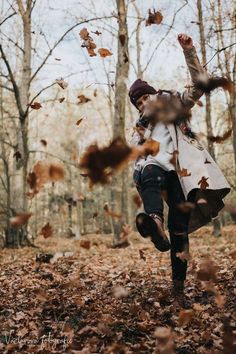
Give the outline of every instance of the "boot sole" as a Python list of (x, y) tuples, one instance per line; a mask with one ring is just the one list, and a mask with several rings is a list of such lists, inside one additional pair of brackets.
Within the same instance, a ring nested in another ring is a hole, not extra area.
[(136, 225), (137, 229), (141, 236), (145, 238), (150, 237), (155, 246), (159, 251), (164, 252), (170, 250), (170, 245), (169, 241), (164, 240), (162, 236), (159, 234), (157, 226), (155, 221), (147, 214), (143, 213), (139, 213), (136, 217)]

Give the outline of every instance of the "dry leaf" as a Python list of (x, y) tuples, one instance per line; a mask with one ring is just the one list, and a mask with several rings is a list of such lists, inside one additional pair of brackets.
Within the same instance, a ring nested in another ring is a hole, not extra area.
[(80, 118), (76, 123), (77, 126), (79, 126), (83, 119), (84, 118)]
[(45, 139), (41, 139), (40, 141), (42, 144), (42, 145), (46, 147), (47, 145), (47, 141)]
[(80, 247), (84, 248), (88, 250), (89, 250), (91, 246), (91, 242), (88, 240), (81, 240), (80, 243)]
[(32, 215), (32, 213), (20, 213), (15, 216), (10, 218), (10, 223), (13, 228), (21, 227), (22, 226), (27, 223), (29, 219)]
[(180, 177), (184, 177), (191, 176), (191, 172), (188, 172), (187, 169), (183, 168), (179, 170), (178, 169), (178, 173)]
[(31, 104), (26, 105), (29, 106), (33, 109), (38, 110), (43, 107), (42, 106), (39, 102), (35, 102)]
[(107, 49), (103, 48), (99, 48), (98, 51), (98, 52), (102, 58), (104, 58), (108, 56), (110, 56), (114, 53), (112, 53)]
[(43, 236), (44, 238), (48, 238), (52, 236), (53, 234), (53, 230), (50, 224), (49, 225), (49, 221), (45, 226), (43, 226), (39, 234)]
[(65, 97), (62, 97), (58, 99), (61, 104), (65, 99)]
[(187, 309), (185, 310), (181, 310), (179, 314), (179, 325), (181, 326), (185, 326), (191, 321), (194, 316), (194, 311), (191, 309)]
[(207, 178), (203, 176), (199, 182), (198, 181), (198, 186), (199, 184), (201, 189), (207, 189), (205, 188), (209, 187), (209, 185), (207, 181), (209, 178), (208, 176)]
[(79, 99), (78, 104), (81, 104), (86, 103), (90, 101), (91, 101), (91, 99), (82, 94), (80, 96), (79, 94), (77, 98)]
[(162, 21), (163, 20), (163, 16), (160, 11), (155, 11), (155, 9), (153, 9), (153, 13), (151, 9), (149, 9), (148, 18), (145, 23), (146, 26), (151, 26), (149, 25), (155, 24), (159, 25)]
[(68, 87), (68, 83), (62, 78), (60, 79), (56, 79), (56, 83), (63, 89), (66, 89)]
[(146, 260), (146, 258), (143, 250), (139, 250), (139, 252), (140, 258), (144, 260), (145, 262)]

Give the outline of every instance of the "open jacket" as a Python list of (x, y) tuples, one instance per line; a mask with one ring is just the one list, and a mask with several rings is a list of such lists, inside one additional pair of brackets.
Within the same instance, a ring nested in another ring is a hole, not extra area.
[[(167, 123), (167, 127), (171, 136), (174, 145), (174, 149), (178, 151), (177, 160), (177, 174), (187, 202), (191, 195), (195, 195), (195, 207), (191, 212), (188, 230), (189, 234), (211, 221), (211, 219), (217, 216), (219, 212), (224, 206), (223, 199), (230, 191), (230, 187), (221, 170), (205, 148), (197, 138), (190, 137), (183, 132), (179, 125), (172, 123)], [(172, 90), (170, 94), (178, 96), (181, 104), (188, 108), (192, 108), (196, 102), (204, 93), (194, 85), (199, 78), (199, 75), (207, 75), (206, 71), (201, 65), (197, 56), (195, 48), (184, 50), (185, 59), (190, 72), (192, 82), (192, 86), (181, 94)], [(131, 141), (134, 144), (140, 144), (141, 136), (136, 132)], [(150, 124), (146, 127), (145, 138), (151, 137), (152, 128)], [(183, 171), (179, 174), (178, 171)]]

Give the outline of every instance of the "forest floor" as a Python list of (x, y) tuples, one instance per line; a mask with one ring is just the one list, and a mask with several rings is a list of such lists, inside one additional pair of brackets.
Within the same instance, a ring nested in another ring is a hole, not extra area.
[[(236, 268), (236, 225), (224, 227), (222, 238), (212, 237), (210, 227), (205, 227), (191, 235), (190, 243), (191, 257), (189, 264), (188, 279), (186, 283), (186, 305), (182, 309), (173, 299), (170, 293), (170, 267), (169, 252), (163, 254), (157, 251), (149, 240), (142, 240), (134, 232), (130, 237), (130, 244), (127, 248), (113, 249), (111, 236), (103, 235), (84, 235), (81, 240), (63, 239), (55, 236), (47, 239), (39, 238), (36, 242), (38, 249), (28, 248), (0, 251), (0, 353), (120, 353), (159, 353), (163, 354), (178, 353), (184, 354), (203, 353), (236, 353), (233, 341), (233, 332), (236, 328), (236, 292), (235, 288)], [(49, 260), (46, 253), (53, 253), (54, 257)]]

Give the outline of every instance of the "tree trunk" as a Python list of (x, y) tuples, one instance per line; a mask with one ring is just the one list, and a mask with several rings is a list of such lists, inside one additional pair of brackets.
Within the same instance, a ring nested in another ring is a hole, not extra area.
[[(207, 63), (206, 52), (206, 42), (205, 35), (204, 22), (202, 10), (202, 2), (201, 0), (197, 0), (198, 16), (199, 27), (200, 35), (200, 44), (201, 48), (202, 58), (203, 65)], [(211, 110), (211, 103), (210, 94), (206, 94), (206, 116), (205, 114), (207, 129), (207, 134), (208, 136), (212, 136), (213, 128), (212, 129)], [(217, 218), (212, 221), (213, 227), (213, 233), (216, 237), (221, 235), (221, 229), (220, 222), (219, 218)], [(215, 160), (215, 152), (213, 142), (212, 142), (208, 140), (208, 149), (210, 153), (214, 160)]]
[[(113, 138), (120, 137), (125, 140), (125, 117), (127, 93), (126, 81), (128, 77), (129, 67), (128, 40), (127, 15), (127, 9), (125, 4), (125, 0), (116, 0), (118, 16), (118, 54), (116, 70), (115, 95), (115, 108), (113, 126)], [(127, 185), (126, 181), (127, 179), (125, 175), (127, 172), (125, 171), (113, 177), (113, 186), (111, 196), (112, 207), (122, 214), (126, 219), (127, 211)], [(115, 243), (119, 242), (122, 225), (122, 221), (113, 218), (114, 238)]]

